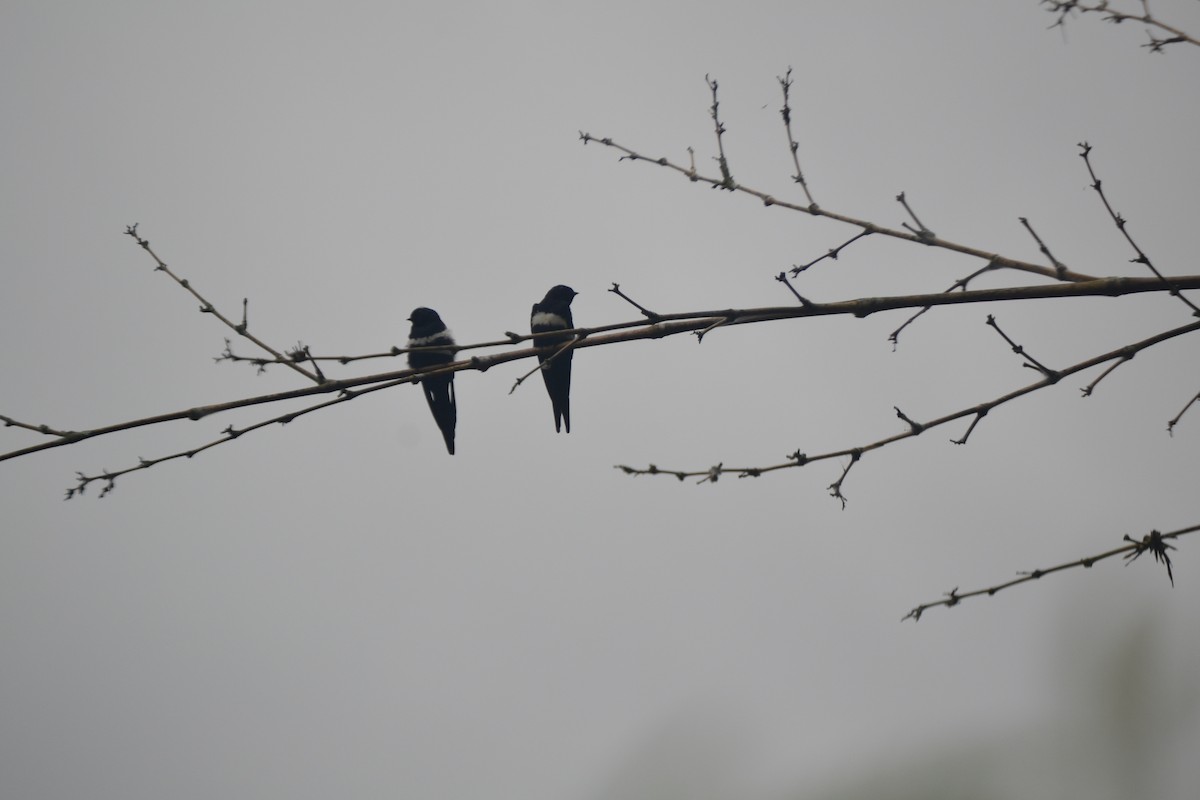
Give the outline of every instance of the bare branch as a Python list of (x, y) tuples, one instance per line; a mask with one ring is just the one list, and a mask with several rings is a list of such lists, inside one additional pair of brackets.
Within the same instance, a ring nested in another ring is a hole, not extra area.
[(697, 342), (701, 343), (705, 335), (719, 327), (732, 323), (736, 320), (736, 315), (731, 313), (730, 315), (721, 317), (715, 320), (708, 326), (701, 330), (692, 332), (697, 336)]
[(1108, 0), (1100, 0), (1091, 4), (1077, 0), (1041, 0), (1050, 13), (1059, 15), (1056, 21), (1049, 28), (1061, 27), (1065, 29), (1067, 18), (1077, 12), (1083, 14), (1098, 13), (1104, 21), (1117, 24), (1127, 21), (1137, 21), (1170, 34), (1167, 38), (1158, 38), (1148, 30), (1150, 41), (1142, 46), (1153, 52), (1162, 52), (1165, 46), (1178, 43), (1188, 43), (1200, 46), (1200, 39), (1194, 38), (1178, 28), (1160, 20), (1152, 15), (1146, 2), (1142, 2), (1142, 13), (1123, 12), (1111, 8)]
[[(833, 303), (685, 312), (659, 315), (656, 323), (639, 320), (540, 334), (509, 334), (510, 339), (487, 344), (498, 345), (565, 334), (579, 337), (570, 346), (582, 348), (646, 339), (656, 339), (691, 332), (705, 333), (725, 325), (740, 325), (824, 315), (849, 314), (860, 317), (888, 310), (936, 305), (1060, 297), (1109, 296), (1183, 288), (1200, 288), (1200, 275), (1160, 280), (1156, 278), (1121, 278), (1072, 283), (966, 291), (956, 294), (915, 295), (904, 297), (873, 297)], [(431, 371), (406, 369), (331, 381), (298, 389), (180, 410), (90, 429), (66, 430), (20, 423), (8, 416), (13, 425), (57, 437), (52, 440), (0, 454), (0, 462), (126, 430), (185, 419), (197, 420), (233, 409), (346, 390), (392, 381), (412, 383)], [(468, 370), (485, 371), (493, 366), (537, 355), (542, 349), (534, 347), (456, 361), (438, 368), (438, 373)], [(1128, 355), (1147, 345), (1143, 343), (1120, 349), (1118, 355)], [(1156, 341), (1191, 330), (1191, 325), (1162, 335)], [(979, 409), (969, 409), (945, 420), (974, 413)], [(1060, 374), (1065, 375), (1091, 364), (1087, 362)], [(851, 451), (841, 451), (823, 456), (847, 455)], [(737, 471), (748, 473), (760, 468), (749, 467)], [(798, 466), (795, 460), (783, 466)]]
[(781, 272), (776, 276), (776, 280), (784, 283), (796, 298), (803, 306), (809, 306), (813, 304), (797, 292), (788, 277), (786, 272)]
[(1089, 397), (1094, 391), (1096, 386), (1105, 378), (1119, 367), (1133, 359), (1133, 354), (1128, 354), (1116, 361), (1106, 369), (1094, 380), (1086, 386), (1081, 388), (1082, 396)]
[[(973, 279), (997, 268), (994, 264), (990, 263), (953, 283), (944, 293), (949, 293), (957, 290), (966, 291), (969, 284)], [(931, 306), (925, 306), (910, 317), (899, 327), (890, 334), (888, 338), (893, 344), (893, 352), (898, 346), (899, 335), (918, 318), (930, 310)]]
[(798, 158), (798, 144), (793, 135), (791, 124), (791, 109), (789, 103), (790, 88), (793, 84), (791, 77), (793, 69), (789, 66), (784, 77), (777, 77), (781, 87), (783, 96), (783, 103), (780, 113), (785, 125), (785, 129), (788, 141), (788, 145), (795, 169), (795, 173), (792, 177), (795, 182), (801, 185), (810, 206), (814, 206), (815, 202), (803, 174)]
[(855, 448), (849, 452), (850, 458), (846, 464), (841, 475), (834, 483), (827, 487), (831, 495), (836, 499), (840, 500), (843, 511), (846, 507), (848, 498), (842, 492), (842, 487), (847, 477), (850, 470), (861, 458), (864, 451), (862, 448)]
[[(718, 318), (725, 318), (724, 324), (748, 324), (806, 317), (850, 314), (860, 318), (886, 311), (912, 307), (1070, 297), (1111, 296), (1200, 288), (1200, 275), (1159, 279), (1145, 278), (1117, 278), (1095, 279), (1087, 282), (987, 289), (950, 294), (945, 293), (884, 297), (870, 297), (798, 307), (786, 306), (680, 312), (659, 315), (660, 322), (652, 324), (639, 320), (539, 334), (509, 334), (510, 340), (455, 347), (456, 351), (567, 334), (590, 338), (578, 347), (600, 346), (625, 341), (663, 337), (705, 329)], [(178, 419), (195, 419), (232, 408), (333, 391), (424, 373), (412, 370), (400, 370), (372, 375), (327, 381), (318, 386), (185, 410), (100, 429), (68, 432), (65, 438), (84, 439), (123, 429)], [(495, 365), (535, 355), (538, 349), (525, 349), (452, 363), (454, 370), (473, 369), (483, 371)], [(0, 461), (33, 451), (28, 450), (0, 453)]]
[(1173, 435), (1173, 430), (1174, 428), (1193, 404), (1200, 402), (1200, 392), (1197, 395), (1193, 396), (1178, 414), (1168, 422), (1167, 430), (1170, 435)]
[(276, 416), (237, 430), (231, 425), (222, 430), (220, 438), (196, 447), (153, 459), (139, 458), (136, 466), (116, 471), (105, 470), (96, 475), (88, 475), (78, 471), (76, 486), (67, 489), (64, 499), (70, 500), (85, 493), (87, 487), (94, 481), (102, 480), (105, 484), (97, 497), (103, 498), (114, 490), (116, 479), (126, 474), (151, 468), (159, 464), (182, 458), (191, 458), (207, 450), (237, 439), (243, 435), (277, 423), (285, 425), (300, 417), (327, 407), (349, 401), (366, 394), (406, 383), (411, 383), (413, 379), (400, 379), (352, 391), (343, 391), (339, 397), (296, 411)]
[(826, 258), (836, 261), (842, 251), (857, 241), (868, 236), (875, 231), (875, 227), (871, 226), (865, 228), (860, 232), (846, 241), (836, 247), (829, 250), (821, 256), (803, 265), (794, 265), (791, 268), (792, 276), (796, 277), (802, 272), (808, 269)]
[[(924, 431), (959, 419), (975, 416), (965, 435), (960, 440), (951, 440), (956, 444), (965, 444), (970, 434), (982, 418), (995, 408), (1056, 383), (1062, 378), (1115, 359), (1127, 359), (1138, 352), (1171, 339), (1200, 330), (1200, 321), (1159, 333), (1142, 340), (1080, 362), (1069, 367), (1043, 375), (1042, 379), (981, 404), (968, 407), (925, 422), (917, 422), (902, 416), (909, 425), (909, 430), (856, 447), (842, 449), (816, 455), (794, 454), (789, 461), (768, 466), (725, 468), (724, 472), (732, 472), (755, 477), (764, 473), (799, 467), (815, 461), (851, 456), (857, 461), (863, 454), (915, 436)], [(617, 465), (628, 475), (665, 474), (687, 477), (705, 475), (704, 471), (640, 469), (623, 465)], [(842, 484), (840, 479), (830, 490)], [(839, 492), (833, 495), (844, 501)]]
[(736, 186), (733, 180), (723, 146), (723, 136), (726, 130), (720, 120), (718, 110), (719, 106), (718, 97), (718, 82), (706, 75), (705, 79), (711, 90), (713, 102), (710, 108), (710, 115), (714, 122), (719, 154), (717, 161), (723, 179), (718, 185), (724, 189), (732, 191)]
[(61, 431), (44, 424), (39, 424), (25, 423), (4, 415), (0, 415), (0, 421), (3, 421), (5, 427), (17, 427), (51, 436), (64, 437), (69, 437), (78, 434), (74, 431)]
[(661, 317), (656, 313), (649, 310), (635, 301), (620, 290), (619, 284), (614, 282), (608, 291), (617, 295), (635, 307), (648, 319), (653, 322), (658, 321)]
[(249, 332), (247, 319), (248, 309), (248, 299), (243, 299), (243, 318), (240, 324), (234, 323), (220, 312), (191, 285), (190, 281), (178, 277), (158, 255), (150, 248), (150, 242), (139, 235), (137, 223), (127, 226), (125, 233), (130, 236), (153, 258), (157, 265), (154, 271), (161, 271), (201, 302), (200, 312), (211, 314), (228, 327), (249, 340), (273, 356), (277, 363), (282, 363), (312, 381), (319, 384), (324, 380), (319, 376), (306, 370), (291, 360), (285, 360), (282, 354)]
[[(544, 361), (539, 363), (537, 366), (517, 378), (510, 390), (508, 394), (513, 394), (518, 387), (522, 385), (525, 380), (537, 373), (545, 370), (547, 365), (553, 362), (565, 353), (573, 350), (584, 339), (580, 338), (576, 338), (563, 345)], [(547, 332), (557, 337), (562, 335), (562, 331), (557, 330)]]
[[(908, 230), (887, 228), (852, 216), (831, 211), (814, 205), (804, 206), (780, 200), (764, 192), (739, 184), (734, 184), (732, 191), (749, 195), (759, 199), (766, 206), (782, 208), (816, 217), (825, 217), (896, 239), (921, 243), (979, 258), (997, 268), (1011, 269), (1041, 275), (1052, 279), (1079, 282), (1097, 280), (1094, 276), (1071, 271), (1060, 277), (1056, 271), (1042, 265), (1011, 258), (947, 240), (930, 234), (923, 236)], [(701, 175), (676, 164), (665, 158), (651, 159), (615, 142), (610, 138), (598, 138), (582, 131), (578, 136), (585, 144), (595, 142), (627, 154), (623, 157), (635, 161), (643, 161), (675, 171), (688, 177), (690, 181), (703, 183), (716, 187), (724, 187), (723, 179)]]
[(924, 243), (937, 238), (933, 231), (929, 229), (923, 224), (909, 205), (907, 201), (905, 192), (901, 192), (895, 199), (903, 206), (915, 223), (915, 227), (905, 222), (901, 223), (903, 227), (911, 232), (916, 236), (917, 240)]
[(1038, 234), (1034, 230), (1026, 217), (1019, 217), (1019, 221), (1027, 230), (1037, 243), (1041, 252), (1047, 257), (1056, 271), (1056, 275), (1061, 276), (1068, 272), (1067, 267), (1055, 258)]
[[(1152, 263), (1149, 258), (1136, 243), (1127, 229), (1127, 223), (1123, 216), (1115, 212), (1103, 190), (1102, 185), (1093, 168), (1090, 158), (1091, 147), (1086, 141), (1078, 145), (1092, 181), (1091, 187), (1096, 191), (1113, 222), (1129, 244), (1137, 254), (1130, 262), (1145, 265), (1155, 276), (1162, 280), (1167, 280)], [(1169, 293), (1181, 300), (1187, 307), (1191, 309), (1194, 315), (1200, 317), (1200, 307), (1185, 297), (1177, 290), (1173, 290)]]
[(1050, 383), (1057, 382), (1060, 376), (1057, 372), (1046, 367), (1026, 352), (1023, 346), (1017, 344), (1006, 334), (1000, 329), (993, 315), (989, 314), (986, 320), (986, 324), (994, 329), (1010, 346), (1013, 352), (1024, 357), (1026, 361), (1024, 366), (1035, 369), (1043, 374)]
[(1017, 578), (982, 589), (959, 593), (957, 587), (949, 592), (940, 600), (924, 603), (913, 608), (901, 619), (918, 621), (926, 610), (940, 606), (949, 608), (958, 605), (962, 600), (979, 596), (991, 596), (1007, 588), (1037, 580), (1047, 575), (1078, 567), (1089, 568), (1098, 562), (1122, 554), (1129, 564), (1145, 551), (1152, 552), (1156, 560), (1166, 566), (1172, 586), (1173, 576), (1167, 550), (1175, 548), (1166, 542), (1200, 530), (1200, 524), (1164, 534), (1154, 530), (1138, 541), (1126, 535), (1122, 538), (1129, 544), (1104, 552), (1047, 568), (1020, 572)]

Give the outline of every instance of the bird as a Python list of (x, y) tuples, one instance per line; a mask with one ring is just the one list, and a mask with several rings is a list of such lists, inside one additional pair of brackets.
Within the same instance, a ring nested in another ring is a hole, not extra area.
[[(407, 348), (420, 348), (445, 345), (446, 349), (430, 350), (415, 350), (408, 353), (408, 365), (414, 369), (423, 369), (449, 363), (454, 360), (456, 349), (454, 340), (438, 313), (430, 308), (420, 307), (414, 309), (408, 319), (412, 324)], [(425, 397), (436, 423), (441, 431), (449, 454), (454, 455), (457, 414), (453, 372), (427, 376), (420, 379)]]
[[(546, 349), (538, 355), (544, 382), (552, 404), (557, 432), (561, 432), (564, 425), (568, 434), (570, 431), (570, 413), (569, 402), (572, 350), (564, 350), (555, 355), (557, 346), (570, 341), (571, 336), (549, 336), (535, 338), (534, 346)], [(536, 333), (574, 328), (570, 305), (577, 293), (566, 285), (556, 285), (549, 290), (542, 301), (533, 305), (531, 313), (531, 332)]]

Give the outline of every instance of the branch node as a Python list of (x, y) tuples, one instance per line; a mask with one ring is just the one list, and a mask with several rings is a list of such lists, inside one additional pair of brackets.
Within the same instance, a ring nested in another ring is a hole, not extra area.
[(925, 427), (924, 425), (913, 420), (906, 415), (896, 406), (893, 407), (898, 417), (909, 425), (912, 433), (914, 436), (918, 435), (924, 431)]

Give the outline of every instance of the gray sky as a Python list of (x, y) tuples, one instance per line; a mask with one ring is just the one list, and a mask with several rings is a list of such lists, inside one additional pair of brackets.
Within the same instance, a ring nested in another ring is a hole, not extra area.
[[(19, 798), (654, 798), (1171, 796), (1200, 780), (1195, 678), (1200, 656), (1192, 612), (1200, 598), (1195, 541), (1181, 541), (1173, 590), (1158, 565), (1106, 563), (899, 624), (914, 604), (1118, 546), (1121, 536), (1195, 525), (1200, 419), (1194, 412), (1169, 439), (1164, 425), (1197, 389), (1192, 341), (1181, 339), (1138, 356), (1081, 400), (1094, 371), (992, 413), (960, 448), (957, 425), (870, 454), (849, 473), (846, 511), (825, 490), (841, 471), (834, 461), (714, 486), (621, 475), (614, 463), (680, 468), (777, 463), (796, 448), (812, 453), (863, 444), (902, 430), (892, 406), (923, 420), (988, 400), (1037, 378), (982, 321), (989, 312), (1041, 361), (1061, 367), (1189, 320), (1166, 296), (960, 307), (925, 315), (893, 351), (886, 337), (906, 315), (795, 321), (592, 349), (575, 356), (571, 435), (554, 435), (550, 404), (536, 378), (508, 396), (528, 362), (459, 376), (458, 456), (449, 458), (417, 388), (392, 389), (121, 480), (111, 496), (60, 502), (73, 477), (188, 448), (270, 415), (260, 408), (106, 438), (0, 464), (0, 796)], [(658, 312), (789, 303), (774, 275), (845, 241), (855, 230), (715, 191), (577, 139), (581, 130), (684, 163), (691, 145), (702, 171), (716, 172), (706, 73), (720, 79), (727, 152), (737, 181), (795, 200), (775, 78), (793, 66), (795, 129), (807, 178), (823, 207), (898, 227), (902, 190), (928, 227), (947, 238), (1037, 262), (1040, 254), (1016, 218), (1027, 216), (1060, 260), (1091, 274), (1141, 275), (1091, 189), (1075, 143), (1088, 140), (1107, 192), (1164, 273), (1195, 274), (1197, 50), (1147, 55), (1143, 28), (1080, 18), (1061, 33), (1035, 2), (538, 4), (8, 2), (0, 12), (1, 414), (76, 430), (301, 385), (291, 372), (212, 363), (227, 333), (121, 232), (134, 221), (169, 265), (231, 316), (248, 296), (251, 330), (280, 348), (302, 340), (320, 354), (375, 352), (404, 341), (412, 307), (436, 307), (463, 343), (526, 329), (530, 305), (556, 282), (574, 286), (579, 325), (630, 320), (637, 313), (606, 290), (613, 282)], [(902, 243), (868, 240), (800, 278), (798, 290), (818, 301), (942, 290), (981, 263)], [(1200, 6), (1159, 0), (1155, 12), (1199, 32)], [(330, 369), (337, 377), (403, 367), (392, 362)], [(9, 427), (3, 451), (41, 440)], [(980, 286), (1043, 281), (1001, 275)]]

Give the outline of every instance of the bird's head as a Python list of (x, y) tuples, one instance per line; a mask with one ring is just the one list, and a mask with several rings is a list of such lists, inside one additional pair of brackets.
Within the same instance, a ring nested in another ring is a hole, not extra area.
[(407, 320), (411, 322), (416, 326), (425, 326), (440, 325), (442, 322), (440, 317), (436, 311), (426, 307), (418, 307), (412, 311)]
[(543, 302), (557, 302), (569, 304), (578, 293), (570, 287), (563, 285), (556, 285), (549, 290)]

